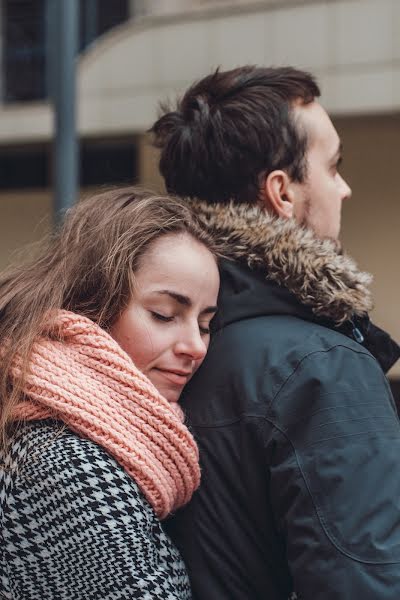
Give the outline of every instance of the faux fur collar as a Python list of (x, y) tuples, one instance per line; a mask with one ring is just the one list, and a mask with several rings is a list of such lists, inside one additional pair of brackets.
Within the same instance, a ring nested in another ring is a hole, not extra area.
[(368, 273), (359, 271), (353, 259), (342, 253), (340, 246), (335, 241), (318, 239), (310, 229), (299, 225), (292, 220), (285, 220), (270, 216), (258, 206), (229, 204), (225, 205), (213, 205), (197, 200), (190, 200), (191, 204), (202, 223), (213, 236), (221, 253), (227, 258), (247, 264), (251, 269), (264, 270), (267, 278), (285, 287), (298, 298), (301, 303), (310, 307), (316, 316), (331, 319), (338, 325), (352, 318), (365, 316), (372, 309), (372, 300), (369, 288), (372, 278)]

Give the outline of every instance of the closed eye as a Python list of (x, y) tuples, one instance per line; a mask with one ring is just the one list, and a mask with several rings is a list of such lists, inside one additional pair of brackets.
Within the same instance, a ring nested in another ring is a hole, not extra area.
[(170, 322), (172, 321), (174, 317), (173, 316), (169, 316), (163, 315), (154, 311), (150, 311), (151, 314), (154, 319), (158, 321), (165, 322)]
[(201, 334), (203, 335), (207, 335), (210, 334), (210, 328), (204, 327), (199, 325), (199, 329)]

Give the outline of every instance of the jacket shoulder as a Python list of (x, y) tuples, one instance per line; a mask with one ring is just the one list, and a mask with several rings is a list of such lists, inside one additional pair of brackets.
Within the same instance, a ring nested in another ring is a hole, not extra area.
[(318, 411), (332, 410), (336, 407), (340, 411), (344, 406), (357, 407), (357, 413), (367, 411), (374, 405), (388, 411), (392, 417), (396, 417), (396, 409), (386, 377), (375, 358), (365, 348), (341, 335), (335, 340), (329, 339), (327, 343), (309, 347), (290, 370), (287, 377), (272, 399), (270, 413), (272, 418), (284, 427), (298, 418), (303, 419), (306, 414), (311, 415)]
[(312, 321), (305, 320), (299, 317), (290, 315), (266, 315), (241, 320), (230, 324), (216, 334), (212, 346), (219, 351), (231, 348), (240, 361), (250, 360), (251, 356), (246, 352), (250, 347), (263, 353), (272, 348), (282, 357), (296, 356), (296, 361), (302, 360), (307, 355), (313, 352), (328, 350), (335, 346), (347, 348), (370, 355), (367, 349), (339, 331)]
[[(184, 402), (190, 415), (197, 423), (209, 421), (214, 423), (222, 419), (229, 418), (244, 412), (266, 416), (272, 403), (289, 380), (295, 382), (299, 373), (313, 377), (319, 373), (322, 378), (330, 376), (337, 361), (330, 361), (330, 352), (334, 347), (340, 356), (353, 352), (356, 363), (362, 354), (367, 362), (373, 362), (379, 368), (375, 360), (366, 349), (343, 334), (318, 324), (293, 316), (270, 315), (244, 319), (230, 324), (216, 334), (212, 341), (208, 354), (198, 374), (188, 386), (184, 395)], [(318, 367), (318, 359), (312, 360), (312, 356), (317, 356), (327, 355), (326, 361), (332, 367), (325, 370)], [(339, 366), (340, 375), (343, 376), (350, 371)], [(338, 370), (335, 377), (339, 376)]]

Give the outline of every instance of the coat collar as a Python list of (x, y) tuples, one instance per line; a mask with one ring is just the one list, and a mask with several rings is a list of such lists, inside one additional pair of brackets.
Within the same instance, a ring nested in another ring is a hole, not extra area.
[(257, 205), (240, 204), (213, 205), (197, 200), (191, 200), (190, 202), (200, 220), (215, 240), (219, 250), (226, 258), (246, 264), (249, 268), (264, 272), (267, 279), (287, 288), (303, 306), (309, 307), (317, 317), (331, 320), (336, 326), (353, 319), (365, 317), (372, 307), (372, 298), (369, 288), (372, 278), (369, 274), (359, 270), (354, 260), (342, 252), (339, 244), (335, 241), (318, 239), (311, 229), (298, 225), (294, 220), (285, 220), (271, 216)]

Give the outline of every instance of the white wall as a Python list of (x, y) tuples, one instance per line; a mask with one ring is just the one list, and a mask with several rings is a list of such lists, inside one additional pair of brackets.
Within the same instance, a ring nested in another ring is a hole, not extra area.
[[(305, 1), (236, 2), (237, 6), (221, 1), (203, 2), (205, 8), (181, 15), (143, 18), (126, 24), (106, 35), (81, 60), (79, 70), (79, 128), (82, 133), (93, 134), (140, 132), (149, 127), (155, 117), (160, 98), (173, 97), (190, 82), (220, 65), (227, 69), (247, 62), (268, 65), (291, 64), (312, 70), (318, 77), (323, 89), (323, 102), (330, 111), (338, 115), (394, 112), (400, 110), (400, 0), (345, 0)], [(42, 104), (31, 108), (7, 107), (0, 108), (0, 141), (47, 138), (51, 135), (52, 121), (50, 108)]]

